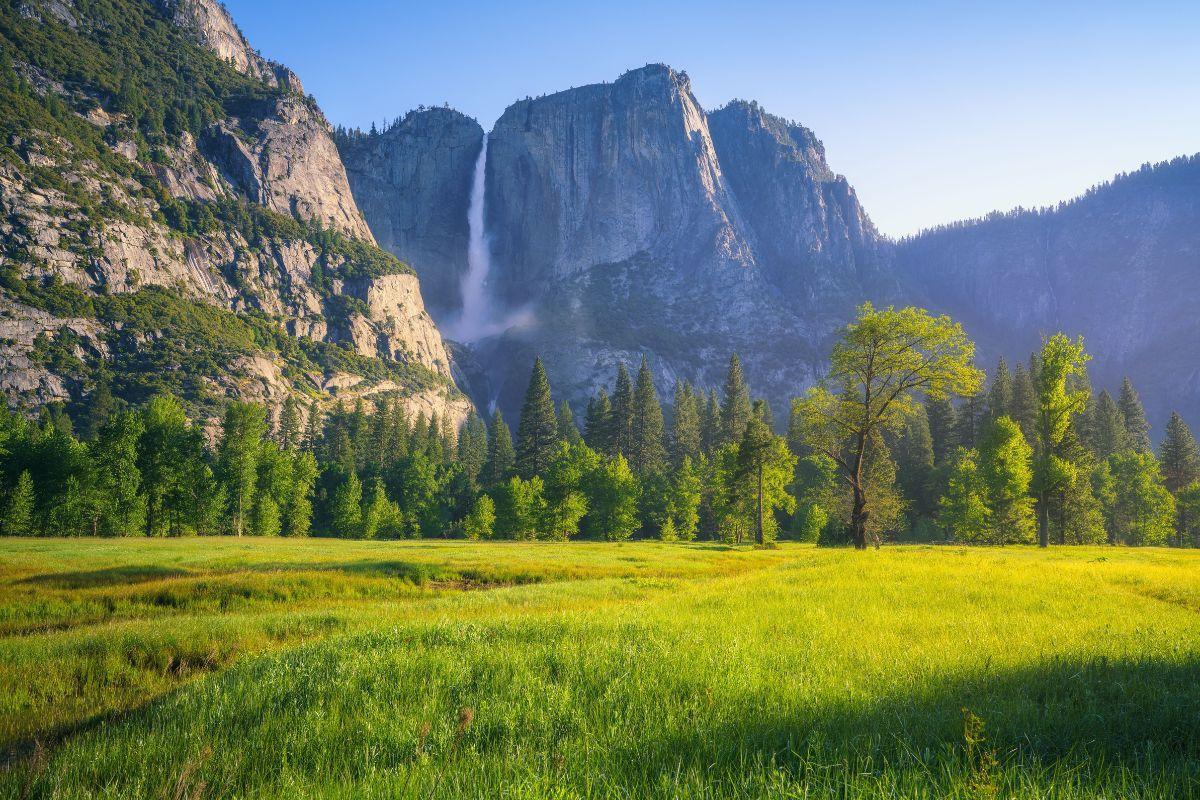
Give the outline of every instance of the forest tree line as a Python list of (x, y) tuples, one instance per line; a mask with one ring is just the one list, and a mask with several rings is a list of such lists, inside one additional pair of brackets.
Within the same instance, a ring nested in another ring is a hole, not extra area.
[(49, 406), (36, 418), (17, 411), (0, 411), (0, 475), (4, 482), (0, 532), (6, 535), (177, 536), (181, 535), (334, 536), (349, 538), (443, 537), (565, 540), (575, 538), (751, 541), (766, 545), (778, 537), (863, 547), (885, 541), (953, 541), (969, 543), (1200, 545), (1200, 449), (1181, 417), (1173, 414), (1156, 455), (1140, 399), (1127, 380), (1117, 396), (1091, 390), (1082, 341), (1055, 334), (1025, 363), (998, 362), (989, 379), (973, 365), (974, 347), (956, 323), (918, 309), (878, 310), (866, 304), (835, 346), (826, 380), (793, 402), (783, 437), (768, 402), (753, 399), (735, 354), (719, 392), (678, 382), (664, 408), (646, 357), (634, 376), (620, 363), (611, 387), (602, 388), (577, 415), (568, 403), (555, 404), (544, 365), (535, 361), (515, 434), (498, 410), (485, 420), (472, 412), (458, 430), (438, 415), (409, 417), (398, 397), (323, 408), (291, 398), (273, 416), (264, 406), (231, 401), (214, 437), (189, 418), (178, 398), (162, 393), (138, 408), (123, 408), (100, 385), (78, 421)]

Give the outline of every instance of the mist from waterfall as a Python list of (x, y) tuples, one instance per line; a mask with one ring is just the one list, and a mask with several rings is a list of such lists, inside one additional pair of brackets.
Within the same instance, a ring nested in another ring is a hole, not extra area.
[(486, 191), (486, 170), (488, 147), (488, 138), (485, 133), (480, 153), (475, 164), (468, 210), (469, 239), (468, 246), (468, 267), (460, 286), (462, 304), (457, 320), (447, 328), (450, 338), (463, 343), (472, 343), (497, 334), (511, 327), (528, 323), (530, 314), (522, 310), (500, 317), (487, 286), (491, 268), (490, 246), (485, 231), (484, 203)]

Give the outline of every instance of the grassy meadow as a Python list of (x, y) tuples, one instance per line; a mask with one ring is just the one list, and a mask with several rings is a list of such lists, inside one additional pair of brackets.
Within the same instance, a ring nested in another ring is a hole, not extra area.
[(891, 547), (865, 553), (786, 544), (772, 551), (714, 545), (211, 539), (146, 540), (4, 540), (0, 547), (0, 798), (150, 797), (795, 798), (1200, 798), (1200, 553), (1156, 549)]

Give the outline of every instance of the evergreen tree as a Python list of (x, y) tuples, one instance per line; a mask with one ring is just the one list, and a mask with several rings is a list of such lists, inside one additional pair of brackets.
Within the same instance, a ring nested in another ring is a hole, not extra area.
[(1144, 453), (1150, 452), (1151, 446), (1149, 433), (1150, 429), (1141, 401), (1128, 378), (1124, 378), (1118, 401), (1118, 405), (1124, 420), (1129, 446), (1139, 452)]
[(456, 461), (472, 485), (478, 482), (487, 462), (488, 454), (488, 440), (487, 427), (481, 418), (472, 409), (469, 413), (458, 438)]
[(1013, 389), (1012, 382), (1012, 376), (1004, 358), (1000, 358), (990, 385), (987, 400), (987, 415), (989, 420), (994, 420), (1002, 416), (1010, 416)]
[(1190, 430), (1178, 413), (1173, 412), (1166, 427), (1164, 439), (1160, 447), (1160, 461), (1164, 484), (1172, 494), (1178, 495), (1181, 491), (1200, 479), (1200, 448)]
[(84, 434), (88, 440), (93, 441), (98, 437), (101, 429), (117, 411), (118, 403), (112, 392), (111, 385), (112, 377), (108, 370), (102, 368), (97, 374), (94, 387), (88, 399), (84, 430)]
[(585, 442), (596, 452), (606, 455), (613, 455), (612, 439), (613, 417), (611, 402), (605, 390), (601, 388), (597, 397), (589, 402), (585, 426)]
[(745, 382), (739, 358), (735, 353), (730, 360), (724, 387), (723, 399), (721, 409), (721, 425), (724, 443), (739, 444), (752, 413), (749, 390)]
[(775, 435), (760, 417), (752, 416), (747, 423), (736, 452), (737, 468), (736, 474), (743, 491), (747, 493), (747, 505), (752, 509), (757, 542), (760, 546), (771, 542), (776, 526), (774, 514), (776, 508), (782, 508), (790, 514), (795, 508), (795, 500), (786, 490), (792, 480), (797, 460), (790, 452), (784, 439)]
[(310, 452), (316, 452), (321, 444), (323, 421), (322, 414), (317, 400), (313, 399), (309, 405), (306, 417), (305, 426), (302, 442), (302, 446)]
[(923, 406), (918, 406), (908, 418), (894, 448), (900, 490), (907, 503), (911, 519), (932, 518), (938, 509), (934, 463), (933, 441), (926, 412)]
[(957, 445), (969, 449), (977, 449), (982, 437), (983, 426), (987, 420), (987, 410), (982, 392), (966, 398), (957, 412), (954, 439)]
[(515, 461), (515, 455), (510, 431), (498, 407), (493, 413), (488, 442), (488, 455), (482, 475), (483, 486), (496, 486), (506, 481), (512, 472)]
[(1011, 402), (1008, 415), (1017, 422), (1026, 438), (1032, 444), (1036, 442), (1036, 423), (1038, 402), (1034, 385), (1031, 374), (1022, 363), (1017, 363), (1012, 373), (1012, 391)]
[(925, 404), (926, 416), (931, 438), (931, 443), (935, 464), (940, 466), (949, 462), (959, 446), (957, 438), (957, 415), (952, 403), (948, 397), (926, 398)]
[(710, 391), (702, 410), (701, 423), (701, 444), (702, 452), (706, 455), (713, 455), (721, 445), (724, 437), (722, 426), (720, 407), (715, 391)]
[(617, 375), (612, 400), (611, 423), (609, 427), (609, 445), (610, 455), (621, 455), (629, 458), (632, 448), (634, 413), (634, 396), (632, 383), (628, 372), (623, 362), (618, 365)]
[(557, 417), (557, 432), (560, 440), (572, 445), (582, 443), (583, 439), (578, 428), (570, 404), (564, 399), (559, 405)]
[(35, 492), (32, 478), (28, 470), (23, 470), (9, 496), (5, 511), (2, 530), (5, 536), (27, 536), (34, 535), (37, 531), (34, 518), (36, 502)]
[(629, 460), (631, 468), (639, 475), (660, 470), (665, 466), (666, 454), (664, 443), (664, 419), (647, 359), (643, 356), (634, 391), (634, 397)]
[(1129, 446), (1124, 417), (1117, 404), (1106, 390), (1102, 390), (1092, 405), (1091, 412), (1089, 444), (1090, 448), (1097, 458), (1102, 460), (1124, 450)]
[(540, 358), (535, 361), (521, 413), (516, 448), (516, 468), (519, 475), (526, 480), (544, 473), (555, 451), (557, 439), (557, 419), (549, 382)]
[(674, 388), (672, 423), (670, 441), (671, 450), (670, 454), (672, 465), (678, 469), (685, 459), (695, 460), (701, 454), (701, 432), (699, 403), (690, 383), (677, 381)]
[(1176, 544), (1185, 547), (1200, 547), (1200, 482), (1193, 482), (1180, 491), (1176, 499), (1176, 527), (1177, 535)]
[(278, 441), (281, 447), (286, 450), (294, 450), (300, 446), (302, 438), (299, 404), (294, 396), (289, 396), (285, 401), (280, 417), (278, 435)]
[(362, 534), (362, 503), (363, 495), (361, 483), (354, 472), (350, 472), (334, 494), (331, 513), (332, 530), (335, 535), (342, 538), (359, 538)]

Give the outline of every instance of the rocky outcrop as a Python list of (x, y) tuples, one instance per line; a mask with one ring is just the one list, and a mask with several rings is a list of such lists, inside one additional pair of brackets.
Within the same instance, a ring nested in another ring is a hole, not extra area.
[(471, 118), (447, 108), (431, 108), (410, 113), (380, 133), (347, 132), (338, 137), (337, 144), (345, 164), (354, 198), (381, 246), (414, 267), (421, 279), (422, 291), (431, 311), (440, 318), (461, 305), (460, 284), (467, 267), (468, 222), (467, 216), (474, 166), (482, 145), (483, 128)]
[[(53, 65), (16, 62), (30, 88), (23, 102), (48, 102), (52, 96), (79, 115), (72, 127), (29, 129), (1, 144), (5, 157), (0, 160), (0, 274), (0, 326), (12, 334), (0, 337), (3, 387), (10, 401), (31, 404), (78, 398), (96, 365), (139, 362), (139, 350), (153, 353), (182, 336), (170, 358), (193, 358), (211, 371), (195, 375), (197, 403), (231, 395), (275, 403), (295, 392), (345, 398), (386, 392), (403, 396), (405, 403), (461, 420), (469, 406), (454, 386), (447, 350), (422, 301), (418, 280), (408, 267), (380, 251), (355, 204), (328, 123), (283, 67), (269, 64), (251, 50), (221, 6), (208, 0), (162, 0), (158, 6), (189, 35), (238, 71), (264, 82), (227, 107), (233, 110), (194, 138), (187, 130), (157, 144), (151, 158), (135, 138), (131, 121), (102, 89), (54, 79)], [(41, 23), (52, 17), (83, 37), (95, 27), (85, 11), (47, 0), (30, 0), (25, 18)], [(138, 315), (131, 304), (104, 300), (155, 289), (162, 319)], [(205, 341), (228, 333), (229, 327), (242, 331), (225, 344)], [(210, 358), (194, 352), (209, 346), (224, 350)], [(204, 306), (220, 309), (229, 316), (210, 317)], [(136, 336), (121, 319), (136, 317)]]

